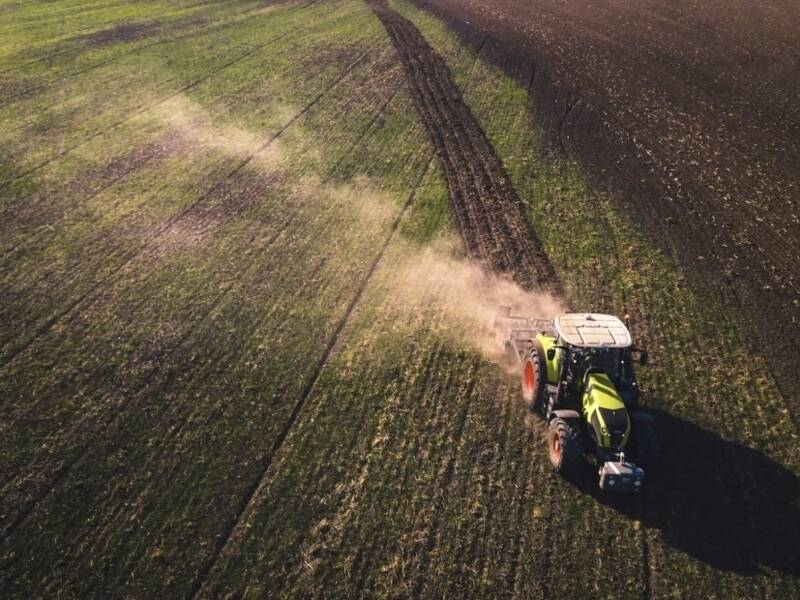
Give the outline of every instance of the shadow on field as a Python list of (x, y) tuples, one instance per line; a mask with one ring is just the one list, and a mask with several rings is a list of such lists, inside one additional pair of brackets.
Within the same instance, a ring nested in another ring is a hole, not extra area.
[(745, 575), (760, 573), (762, 566), (797, 575), (800, 570), (800, 478), (758, 451), (723, 439), (716, 434), (662, 411), (650, 410), (655, 415), (663, 457), (660, 464), (647, 469), (647, 486), (641, 497), (609, 495), (598, 490), (596, 478), (588, 476), (573, 484), (580, 490), (606, 505), (661, 531), (663, 542), (716, 568)]

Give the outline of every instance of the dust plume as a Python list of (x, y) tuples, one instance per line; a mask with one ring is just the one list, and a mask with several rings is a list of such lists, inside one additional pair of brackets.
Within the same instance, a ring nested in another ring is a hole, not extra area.
[[(217, 151), (230, 156), (243, 159), (253, 156), (253, 160), (272, 171), (282, 168), (282, 154), (278, 140), (265, 147), (265, 134), (257, 135), (238, 125), (227, 123), (222, 119), (211, 114), (201, 106), (184, 95), (179, 95), (153, 108), (150, 114), (171, 130), (184, 147), (193, 150), (199, 149)], [(279, 111), (278, 122), (288, 121), (295, 112), (286, 106)]]
[(454, 242), (445, 240), (419, 252), (410, 253), (405, 264), (397, 268), (391, 286), (391, 304), (404, 310), (425, 311), (438, 329), (465, 345), (479, 351), (487, 358), (500, 364), (506, 364), (507, 358), (503, 350), (501, 337), (492, 324), (500, 306), (510, 306), (512, 314), (527, 316), (552, 317), (565, 311), (562, 302), (551, 294), (524, 290), (509, 278), (495, 274), (482, 265), (457, 257), (452, 250)]
[(312, 175), (303, 175), (293, 186), (294, 194), (308, 198), (313, 198), (319, 203), (341, 212), (342, 221), (347, 223), (347, 227), (364, 228), (377, 231), (387, 226), (397, 214), (397, 208), (391, 195), (382, 191), (368, 176), (358, 176), (348, 183), (331, 183)]

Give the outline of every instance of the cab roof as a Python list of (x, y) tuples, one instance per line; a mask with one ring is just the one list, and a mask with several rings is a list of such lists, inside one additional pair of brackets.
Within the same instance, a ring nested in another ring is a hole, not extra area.
[(572, 313), (559, 316), (555, 320), (555, 327), (558, 334), (567, 344), (578, 347), (595, 348), (626, 348), (632, 345), (631, 335), (623, 322), (615, 316), (603, 314), (583, 313)]

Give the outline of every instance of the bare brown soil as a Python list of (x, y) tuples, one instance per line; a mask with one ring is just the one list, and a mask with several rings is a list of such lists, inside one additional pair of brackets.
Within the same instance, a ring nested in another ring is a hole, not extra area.
[(161, 26), (156, 22), (152, 23), (128, 23), (115, 25), (109, 28), (83, 35), (78, 37), (78, 41), (95, 47), (117, 43), (134, 41), (145, 38), (156, 33)]
[(414, 103), (436, 152), (446, 180), (457, 224), (469, 255), (498, 272), (510, 274), (519, 284), (530, 288), (553, 289), (558, 287), (557, 278), (527, 218), (524, 207), (493, 149), (468, 107), (461, 99), (461, 94), (443, 60), (428, 44), (414, 24), (388, 7), (383, 0), (373, 0), (370, 4), (385, 27), (406, 70), (408, 84)]
[(548, 124), (555, 146), (578, 157), (598, 184), (611, 184), (617, 198), (636, 220), (690, 272), (706, 282), (751, 325), (755, 348), (763, 350), (797, 424), (800, 413), (800, 396), (794, 381), (800, 342), (800, 195), (797, 176), (800, 165), (800, 79), (797, 75), (800, 58), (800, 9), (796, 3), (775, 0), (755, 6), (741, 1), (692, 3), (657, 0), (636, 3), (497, 0), (491, 2), (434, 0), (422, 3), (462, 32), (476, 29), (498, 41), (497, 63), (505, 67), (527, 61), (535, 65), (530, 80), (535, 107)]

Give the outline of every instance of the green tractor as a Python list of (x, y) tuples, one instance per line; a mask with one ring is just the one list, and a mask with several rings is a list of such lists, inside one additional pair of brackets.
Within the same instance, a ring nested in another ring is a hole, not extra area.
[(502, 330), (505, 350), (521, 368), (523, 399), (530, 409), (543, 417), (549, 424), (547, 442), (549, 458), (555, 471), (569, 478), (577, 477), (586, 464), (586, 456), (595, 458), (599, 474), (599, 488), (610, 491), (635, 492), (642, 488), (645, 476), (643, 467), (657, 460), (657, 444), (653, 416), (639, 407), (639, 394), (633, 368), (635, 354), (641, 366), (647, 363), (647, 353), (634, 347), (627, 326), (617, 317), (601, 314), (567, 314), (551, 319), (512, 316), (505, 306), (495, 320), (495, 327)]

